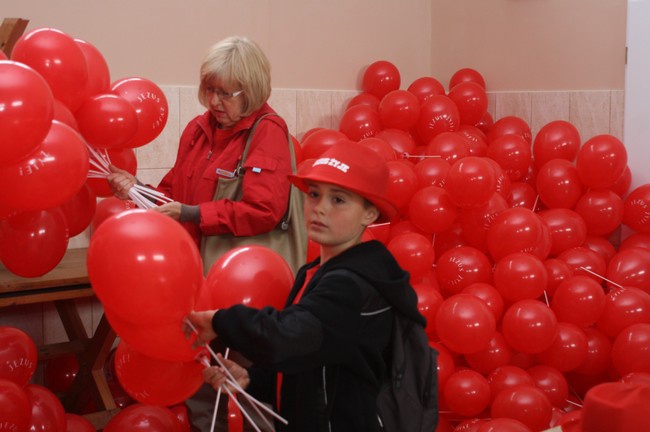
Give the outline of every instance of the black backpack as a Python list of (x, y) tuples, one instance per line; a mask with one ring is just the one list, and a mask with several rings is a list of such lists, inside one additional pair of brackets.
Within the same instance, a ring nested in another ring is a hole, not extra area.
[(393, 332), (391, 338), (391, 349), (389, 374), (380, 391), (377, 403), (379, 417), (385, 432), (434, 432), (438, 423), (438, 394), (437, 351), (430, 346), (423, 327), (418, 323), (395, 311), (394, 316)]
[[(394, 310), (394, 320), (390, 343), (389, 368), (387, 376), (381, 387), (377, 401), (378, 416), (385, 432), (434, 432), (438, 423), (438, 392), (437, 351), (430, 347), (428, 338), (421, 324)], [(353, 271), (346, 269), (338, 269), (334, 272), (348, 275), (371, 289), (375, 289), (368, 282)]]

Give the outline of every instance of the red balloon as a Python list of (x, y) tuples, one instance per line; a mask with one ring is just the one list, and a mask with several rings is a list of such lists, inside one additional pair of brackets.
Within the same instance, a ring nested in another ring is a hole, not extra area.
[(304, 137), (301, 142), (303, 160), (312, 159), (316, 159), (332, 145), (348, 140), (347, 136), (342, 132), (332, 129), (322, 128)]
[(650, 385), (650, 373), (644, 372), (631, 372), (621, 377), (620, 382), (631, 384), (637, 384)]
[(621, 375), (625, 375), (634, 372), (650, 373), (650, 323), (638, 323), (630, 326), (621, 331), (614, 341), (612, 348), (612, 361), (615, 369)]
[(442, 396), (447, 379), (452, 375), (456, 368), (454, 361), (454, 359), (448, 349), (440, 343), (429, 340), (429, 345), (438, 352), (437, 366), (438, 374), (438, 390), (439, 396)]
[(0, 379), (4, 379), (12, 381), (22, 387), (28, 384), (36, 369), (37, 363), (37, 352), (35, 344), (29, 335), (17, 328), (8, 326), (0, 326), (0, 361)]
[(42, 386), (34, 384), (29, 384), (25, 387), (25, 391), (30, 401), (31, 407), (30, 431), (66, 432), (66, 420), (64, 407), (56, 395), (46, 388)]
[(442, 95), (435, 95), (430, 97), (422, 103), (419, 118), (415, 127), (419, 136), (423, 142), (429, 143), (436, 135), (442, 132), (457, 131), (460, 125), (460, 113), (457, 106), (449, 97)]
[(492, 258), (496, 261), (511, 253), (520, 252), (530, 253), (541, 259), (545, 259), (549, 253), (551, 245), (550, 233), (543, 221), (538, 215), (529, 209), (521, 207), (506, 209), (497, 216), (489, 229), (487, 235), (487, 245)]
[(432, 138), (426, 146), (426, 155), (440, 157), (452, 164), (456, 161), (470, 156), (470, 144), (469, 140), (465, 135), (458, 132), (441, 132)]
[(117, 377), (124, 390), (137, 401), (153, 405), (168, 406), (181, 402), (193, 395), (203, 383), (202, 371), (205, 366), (193, 360), (183, 362), (162, 360), (150, 357), (140, 353), (122, 341), (118, 344), (115, 361)]
[(23, 387), (8, 379), (0, 378), (0, 423), (5, 431), (28, 431), (31, 414), (31, 403)]
[(457, 84), (450, 88), (448, 95), (451, 100), (457, 105), (460, 116), (460, 123), (468, 125), (474, 125), (480, 121), (487, 111), (488, 103), (488, 98), (484, 86), (471, 81), (465, 81)]
[(514, 388), (519, 386), (530, 385), (534, 385), (534, 381), (528, 372), (521, 367), (510, 365), (505, 365), (495, 369), (488, 374), (487, 378), (491, 391), (491, 399), (493, 400), (501, 391)]
[(138, 403), (127, 407), (113, 416), (104, 429), (104, 432), (122, 432), (126, 431), (135, 432), (181, 432), (181, 426), (177, 419), (173, 411), (165, 407)]
[(509, 207), (505, 199), (498, 193), (494, 193), (488, 202), (480, 207), (462, 209), (460, 213), (459, 220), (463, 230), (463, 235), (468, 244), (482, 251), (487, 253), (487, 233), (493, 222), (497, 216)]
[(541, 201), (549, 208), (573, 208), (576, 203), (583, 193), (583, 187), (575, 167), (572, 163), (564, 159), (552, 159), (544, 164), (538, 171), (536, 181), (536, 187)]
[(527, 208), (533, 211), (537, 205), (538, 197), (536, 190), (530, 184), (523, 182), (512, 182), (510, 189), (511, 193), (508, 203), (510, 207), (520, 207)]
[(605, 135), (598, 135), (586, 141), (578, 152), (576, 159), (576, 167), (582, 183), (589, 188), (606, 188), (611, 186), (621, 177), (627, 165), (627, 154), (624, 144), (618, 139), (611, 135), (603, 134)]
[(615, 337), (624, 329), (629, 326), (640, 323), (650, 323), (650, 294), (637, 288), (629, 287), (617, 288), (611, 291), (606, 295), (604, 309), (596, 324), (596, 328), (611, 338)]
[(443, 290), (450, 293), (459, 293), (471, 284), (478, 283), (490, 283), (492, 276), (492, 265), (486, 255), (479, 250), (475, 248), (467, 246), (461, 246), (449, 250), (443, 253), (438, 259), (436, 265), (438, 282)]
[(433, 157), (435, 158), (426, 158), (416, 163), (414, 170), (418, 180), (418, 188), (423, 188), (427, 186), (435, 186), (444, 188), (446, 179), (450, 166), (449, 162), (442, 158)]
[(609, 262), (607, 268), (607, 278), (611, 281), (610, 285), (616, 284), (626, 286), (632, 286), (643, 290), (650, 294), (650, 250), (643, 248), (633, 248), (629, 247), (616, 253)]
[(368, 66), (363, 73), (362, 80), (362, 91), (372, 94), (381, 99), (391, 91), (399, 89), (401, 82), (400, 72), (394, 64), (388, 61), (382, 60), (373, 63)]
[(492, 116), (489, 112), (489, 111), (485, 113), (485, 115), (474, 125), (483, 132), (487, 134), (493, 126), (494, 125), (494, 121)]
[(528, 426), (521, 422), (517, 420), (509, 418), (495, 418), (497, 419), (492, 419), (485, 422), (480, 425), (477, 432), (533, 432)]
[(387, 141), (376, 137), (371, 137), (360, 140), (358, 143), (360, 145), (365, 146), (377, 152), (385, 161), (389, 161), (396, 160), (397, 156), (396, 152)]
[(96, 196), (86, 182), (76, 194), (69, 200), (59, 206), (64, 215), (69, 232), (69, 237), (73, 237), (83, 232), (90, 224), (94, 216), (97, 204)]
[[(357, 105), (365, 105), (375, 111), (378, 111), (380, 100), (378, 97), (372, 94), (363, 92), (355, 96), (350, 100), (346, 106), (346, 110), (351, 107)], [(303, 139), (306, 137), (307, 133), (304, 134)]]
[(445, 188), (454, 202), (461, 208), (470, 208), (482, 206), (487, 203), (496, 190), (496, 180), (494, 171), (489, 163), (485, 158), (469, 156), (452, 163), (446, 181)]
[(491, 416), (494, 418), (511, 418), (520, 421), (534, 431), (538, 431), (547, 429), (550, 423), (552, 411), (552, 406), (546, 394), (540, 389), (532, 385), (523, 385), (511, 389), (507, 389), (497, 394), (491, 406)]
[(607, 265), (603, 257), (590, 249), (583, 246), (574, 248), (567, 249), (558, 255), (558, 258), (566, 262), (574, 275), (584, 275), (594, 278), (597, 282), (601, 282), (603, 276), (606, 272), (606, 267)]
[(84, 40), (75, 38), (74, 41), (81, 50), (84, 56), (86, 65), (88, 72), (88, 80), (86, 86), (85, 97), (91, 97), (98, 94), (108, 93), (110, 85), (110, 75), (109, 68), (106, 61), (101, 53), (95, 46)]
[(490, 388), (486, 379), (479, 373), (473, 370), (467, 369), (463, 369), (455, 372), (447, 379), (444, 389), (444, 400), (451, 411), (462, 416), (475, 416), (479, 414), (488, 407), (490, 400)]
[(79, 127), (75, 117), (68, 107), (58, 100), (54, 98), (54, 114), (53, 119), (65, 124), (78, 131)]
[(600, 284), (590, 277), (578, 275), (569, 278), (560, 283), (552, 296), (551, 307), (555, 313), (559, 321), (563, 321), (575, 324), (580, 327), (587, 327), (593, 325), (600, 316), (605, 306), (605, 294)]
[(611, 233), (619, 227), (623, 220), (624, 204), (623, 199), (611, 190), (603, 189), (589, 189), (577, 202), (574, 209), (586, 221), (587, 233), (593, 235), (606, 235)]
[(460, 83), (467, 82), (472, 82), (477, 84), (486, 89), (486, 84), (484, 79), (481, 73), (474, 69), (470, 68), (461, 68), (455, 72), (450, 79), (449, 86), (450, 89), (454, 87)]
[(563, 372), (568, 372), (574, 370), (584, 362), (587, 356), (588, 343), (586, 335), (579, 327), (574, 324), (566, 322), (559, 322), (557, 325), (558, 333), (551, 346), (536, 356), (540, 363), (553, 367)]
[(537, 167), (541, 167), (547, 162), (553, 159), (564, 159), (573, 163), (580, 148), (581, 140), (579, 132), (575, 126), (568, 121), (560, 120), (556, 120), (548, 123), (541, 128), (535, 137), (533, 144), (533, 154), (535, 163)]
[(638, 247), (645, 249), (650, 250), (650, 234), (644, 233), (633, 233), (624, 239), (623, 239), (618, 248), (618, 251), (626, 250), (626, 249)]
[(409, 204), (417, 189), (417, 177), (412, 165), (403, 161), (390, 161), (386, 163), (389, 172), (389, 176), (386, 194), (386, 198), (393, 203), (396, 207), (402, 211), (407, 210)]
[(493, 314), (485, 303), (474, 295), (461, 293), (453, 295), (445, 300), (441, 305), (436, 316), (436, 330), (443, 344), (453, 351), (464, 354), (477, 352), (484, 349), (488, 346), (496, 331), (496, 322)]
[(487, 156), (497, 162), (504, 170), (511, 181), (519, 181), (527, 174), (531, 160), (531, 156), (530, 143), (520, 135), (508, 134), (493, 139), (487, 149)]
[(551, 245), (550, 256), (556, 256), (567, 249), (581, 246), (585, 242), (587, 235), (587, 225), (581, 214), (572, 210), (564, 208), (554, 208), (542, 211), (538, 213), (540, 217), (545, 223), (549, 230), (551, 237)]
[(613, 185), (608, 188), (614, 192), (621, 197), (625, 197), (627, 194), (631, 185), (632, 177), (631, 172), (627, 164), (622, 175), (615, 181)]
[(87, 99), (75, 114), (79, 126), (79, 130), (90, 146), (97, 148), (125, 148), (135, 135), (139, 128), (137, 115), (133, 106), (121, 96), (110, 94), (98, 94)]
[(482, 282), (475, 282), (465, 287), (461, 292), (474, 295), (484, 301), (495, 317), (495, 321), (499, 322), (502, 316), (504, 305), (504, 300), (496, 288), (488, 283)]
[(24, 277), (35, 277), (44, 275), (56, 267), (65, 254), (68, 244), (69, 236), (64, 215), (58, 207), (50, 210), (29, 211), (16, 214), (0, 221), (0, 260), (8, 270), (17, 275)]
[(500, 367), (508, 365), (512, 357), (512, 350), (501, 333), (497, 332), (491, 340), (488, 346), (484, 349), (475, 353), (464, 354), (465, 359), (472, 369), (483, 374), (488, 374)]
[(585, 359), (578, 367), (573, 370), (575, 373), (583, 375), (596, 376), (605, 372), (609, 369), (611, 362), (611, 351), (612, 343), (607, 335), (594, 327), (583, 328), (587, 341), (587, 354)]
[(483, 157), (487, 155), (487, 137), (484, 132), (477, 127), (465, 124), (461, 124), (458, 130), (458, 132), (468, 139), (470, 146), (469, 148), (471, 156), (478, 156)]
[[(193, 361), (205, 352), (203, 348), (191, 348), (196, 339), (194, 335), (186, 339), (181, 323), (175, 322), (163, 324), (135, 325), (123, 319), (112, 310), (105, 307), (104, 311), (111, 326), (124, 342), (137, 351), (148, 357), (171, 362), (188, 362)], [(131, 395), (120, 386), (119, 390), (127, 401), (131, 401)], [(197, 300), (195, 309), (200, 310), (200, 300)]]
[(190, 432), (191, 428), (189, 420), (189, 414), (186, 405), (183, 403), (169, 407), (172, 412), (174, 412), (177, 418), (181, 425), (181, 429), (180, 432)]
[(565, 261), (555, 258), (544, 260), (544, 263), (549, 278), (546, 293), (549, 296), (553, 296), (560, 283), (574, 275), (573, 272)]
[(134, 210), (138, 208), (131, 200), (122, 200), (116, 197), (112, 196), (111, 197), (101, 200), (97, 205), (94, 217), (91, 222), (91, 233), (95, 233), (101, 224), (106, 220), (112, 216), (114, 216), (129, 210)]
[(398, 158), (406, 154), (407, 155), (414, 154), (416, 150), (416, 144), (414, 139), (408, 132), (398, 129), (384, 129), (375, 134), (375, 137), (386, 141), (394, 150), (397, 154)]
[(433, 247), (431, 241), (426, 237), (417, 233), (406, 233), (395, 236), (391, 239), (387, 246), (402, 268), (410, 273), (411, 280), (417, 281), (426, 275), (433, 266), (435, 258)]
[(80, 364), (75, 354), (71, 354), (60, 357), (49, 359), (45, 362), (43, 374), (45, 387), (56, 393), (63, 393), (68, 391), (72, 385), (79, 371)]
[(408, 215), (411, 221), (415, 225), (420, 229), (429, 234), (440, 232), (450, 228), (456, 219), (457, 214), (457, 210), (455, 205), (445, 190), (436, 186), (427, 186), (417, 191), (410, 200), (408, 210)]
[(364, 105), (356, 105), (347, 109), (341, 118), (339, 125), (339, 130), (351, 140), (356, 142), (369, 137), (373, 136), (382, 129), (382, 125), (379, 113)]
[(495, 141), (499, 137), (512, 134), (522, 136), (530, 145), (532, 142), (532, 136), (530, 127), (526, 121), (516, 116), (505, 116), (495, 122), (487, 133), (489, 145)]
[(76, 414), (67, 413), (65, 414), (66, 424), (66, 432), (93, 432), (96, 430), (90, 421), (81, 416)]
[[(99, 149), (98, 151), (102, 152), (112, 164), (121, 169), (123, 169), (132, 174), (135, 175), (137, 170), (137, 161), (135, 151), (134, 149), (126, 148), (118, 148), (114, 149)], [(97, 197), (112, 197), (112, 191), (106, 178), (89, 178), (85, 181)]]
[(560, 408), (564, 407), (568, 398), (569, 389), (567, 380), (562, 372), (556, 368), (544, 365), (536, 365), (526, 370), (533, 380), (534, 384), (544, 392), (553, 406)]
[(417, 97), (412, 93), (405, 90), (393, 90), (383, 97), (378, 107), (378, 112), (381, 123), (384, 128), (391, 128), (407, 130), (414, 126), (418, 119), (420, 111), (420, 103)]
[(233, 305), (240, 304), (260, 309), (267, 306), (271, 306), (278, 310), (283, 308), (294, 281), (293, 272), (282, 256), (273, 250), (266, 247), (255, 245), (250, 245), (233, 249), (218, 259), (210, 269), (206, 279), (206, 288), (210, 295), (211, 301), (211, 309), (229, 307)]
[(502, 319), (502, 331), (506, 339), (513, 349), (528, 354), (537, 354), (549, 348), (555, 339), (558, 332), (557, 323), (557, 319), (553, 311), (545, 304), (536, 300), (527, 299), (516, 302), (507, 309)]
[(180, 326), (184, 317), (192, 310), (203, 283), (203, 272), (200, 254), (193, 239), (180, 224), (167, 216), (153, 211), (134, 210), (110, 218), (102, 223), (92, 237), (88, 249), (88, 273), (95, 292), (106, 308), (110, 309), (121, 318), (134, 324), (146, 325), (176, 324)]
[(38, 147), (46, 136), (50, 128), (54, 113), (54, 102), (52, 93), (46, 81), (33, 69), (21, 63), (0, 60), (0, 104), (3, 108), (0, 112), (0, 135), (2, 139), (0, 147), (0, 166), (6, 166), (18, 162)]
[(139, 77), (132, 77), (119, 80), (111, 84), (111, 92), (119, 96), (131, 104), (135, 111), (137, 118), (137, 131), (130, 141), (126, 145), (127, 148), (133, 148), (142, 146), (154, 140), (161, 133), (165, 126), (168, 118), (168, 103), (164, 92), (154, 83), (147, 79)]
[(650, 206), (650, 183), (636, 187), (627, 197), (624, 202), (624, 210), (623, 223), (637, 232), (650, 234), (650, 217), (648, 217), (648, 209)]
[(548, 278), (547, 272), (542, 260), (534, 255), (527, 253), (517, 252), (505, 256), (497, 262), (494, 271), (494, 284), (496, 288), (505, 300), (512, 302), (527, 299), (536, 299), (542, 295), (547, 286)]
[(77, 110), (86, 96), (86, 88), (88, 80), (88, 69), (85, 57), (81, 49), (70, 36), (59, 30), (51, 28), (38, 28), (21, 36), (14, 46), (12, 53), (12, 60), (26, 64), (36, 70), (47, 82), (52, 90), (54, 97), (62, 102), (73, 112)]
[(587, 235), (586, 239), (582, 246), (587, 248), (595, 252), (599, 255), (604, 259), (606, 263), (609, 263), (616, 253), (616, 247), (609, 241), (605, 238), (599, 236), (591, 235)]
[(443, 301), (443, 297), (436, 287), (431, 284), (428, 284), (420, 282), (412, 285), (417, 295), (418, 301), (418, 310), (427, 319), (427, 324), (425, 328), (426, 333), (431, 338), (436, 336), (435, 328), (435, 317), (441, 304)]
[(69, 200), (77, 193), (84, 183), (88, 172), (89, 160), (88, 155), (84, 141), (76, 131), (65, 124), (53, 121), (48, 134), (39, 147), (24, 159), (12, 165), (0, 169), (0, 181), (4, 186), (0, 191), (0, 201), (13, 208), (24, 210), (35, 210), (46, 209), (57, 206)]
[(420, 77), (411, 83), (407, 90), (413, 94), (417, 97), (420, 103), (422, 103), (432, 96), (437, 95), (445, 95), (445, 90), (442, 84), (436, 79), (432, 77)]

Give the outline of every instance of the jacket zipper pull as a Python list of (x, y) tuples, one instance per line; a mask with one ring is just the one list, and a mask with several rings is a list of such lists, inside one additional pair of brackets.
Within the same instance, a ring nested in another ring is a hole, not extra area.
[(207, 160), (210, 160), (211, 156), (213, 152), (214, 151), (210, 150), (207, 155)]

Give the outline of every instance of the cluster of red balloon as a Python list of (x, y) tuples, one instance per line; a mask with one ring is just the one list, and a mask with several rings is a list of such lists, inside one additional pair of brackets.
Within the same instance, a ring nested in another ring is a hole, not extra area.
[(85, 41), (73, 38), (60, 30), (49, 28), (38, 28), (23, 35), (15, 44), (10, 59), (0, 59), (0, 116), (0, 180), (4, 185), (0, 192), (0, 259), (7, 269), (22, 277), (35, 277), (47, 273), (59, 263), (65, 252), (69, 238), (77, 235), (88, 227), (95, 212), (97, 196), (104, 197), (110, 194), (105, 179), (87, 179), (91, 167), (87, 145), (107, 152), (114, 162), (134, 173), (136, 166), (134, 148), (147, 144), (158, 136), (166, 124), (168, 107), (164, 93), (152, 82), (140, 77), (124, 78), (111, 83), (107, 63), (97, 48)]
[[(138, 402), (134, 412), (146, 411), (142, 416), (150, 414), (146, 405), (154, 405), (166, 409), (185, 400), (195, 392), (202, 383), (202, 365), (195, 358), (207, 355), (204, 348), (192, 348), (194, 338), (187, 339), (183, 332), (183, 319), (191, 310), (207, 310), (239, 304), (260, 308), (267, 306), (282, 308), (293, 282), (292, 271), (282, 256), (270, 249), (254, 245), (235, 248), (220, 258), (213, 266), (205, 279), (199, 253), (195, 243), (181, 225), (170, 218), (156, 212), (135, 209), (108, 216), (94, 232), (88, 250), (88, 270), (90, 280), (111, 325), (121, 338), (114, 356), (114, 373), (125, 392)], [(125, 414), (112, 418), (109, 426), (119, 429), (133, 419)]]
[(10, 431), (44, 430), (58, 432), (90, 432), (94, 430), (90, 422), (79, 415), (66, 413), (61, 402), (51, 389), (37, 384), (30, 383), (37, 366), (37, 350), (34, 341), (24, 332), (18, 328), (7, 326), (0, 326), (0, 396), (0, 429)]
[[(485, 82), (478, 71), (461, 68), (451, 78), (447, 94), (439, 80), (423, 76), (401, 91), (399, 69), (385, 60), (370, 64), (363, 74), (362, 92), (350, 101), (337, 129), (316, 128), (307, 132), (301, 141), (303, 158), (316, 158), (333, 143), (370, 146), (386, 159), (390, 174), (388, 196), (400, 208), (400, 218), (389, 225), (371, 226), (365, 237), (383, 241), (411, 276), (432, 345), (440, 351), (439, 364), (440, 403), (444, 418), (438, 431), (538, 431), (579, 416), (580, 399), (589, 387), (600, 382), (622, 379), (650, 382), (650, 276), (650, 223), (646, 213), (650, 202), (650, 185), (644, 185), (627, 194), (632, 180), (623, 143), (612, 135), (597, 135), (582, 143), (577, 128), (565, 120), (550, 121), (533, 137), (529, 125), (520, 117), (508, 116), (494, 121), (487, 109)], [(615, 240), (622, 223), (635, 231), (619, 244)]]

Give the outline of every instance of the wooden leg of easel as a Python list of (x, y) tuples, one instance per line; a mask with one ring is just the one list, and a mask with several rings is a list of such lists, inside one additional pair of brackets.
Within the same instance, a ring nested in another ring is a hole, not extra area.
[(17, 18), (5, 18), (0, 26), (0, 50), (4, 51), (7, 57), (10, 57), (14, 46), (17, 41), (24, 32), (30, 20), (28, 20)]

